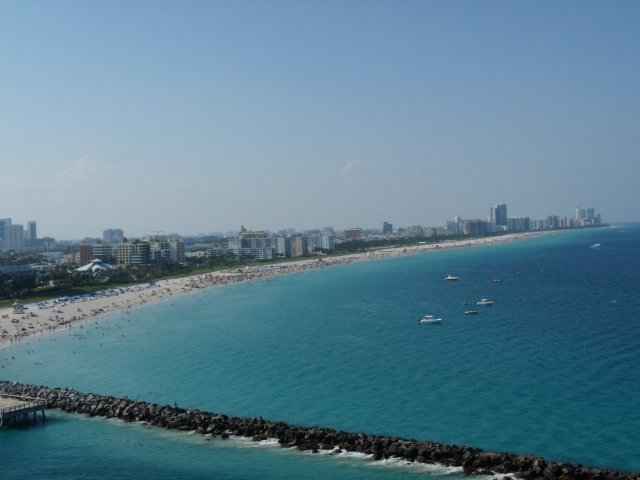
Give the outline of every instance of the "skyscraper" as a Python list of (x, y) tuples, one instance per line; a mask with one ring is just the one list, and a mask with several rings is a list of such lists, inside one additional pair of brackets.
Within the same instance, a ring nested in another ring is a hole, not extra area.
[(26, 239), (33, 243), (37, 238), (37, 234), (36, 221), (27, 221)]
[(490, 221), (494, 223), (499, 226), (507, 226), (508, 222), (507, 217), (507, 204), (499, 204), (491, 207), (491, 214)]
[(3, 219), (0, 219), (0, 249), (8, 248), (8, 244), (9, 238), (10, 233), (9, 233), (12, 222), (11, 218), (7, 218)]
[(9, 226), (8, 234), (9, 232), (8, 238), (5, 238), (6, 248), (12, 250), (21, 250), (24, 246), (24, 229), (23, 225), (13, 224)]

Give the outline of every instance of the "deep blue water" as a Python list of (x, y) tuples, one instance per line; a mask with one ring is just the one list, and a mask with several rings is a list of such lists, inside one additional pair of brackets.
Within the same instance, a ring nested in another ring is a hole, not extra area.
[[(256, 416), (296, 423), (476, 446), (485, 449), (527, 453), (589, 465), (639, 471), (640, 459), (640, 225), (623, 225), (613, 228), (570, 232), (498, 246), (448, 251), (350, 265), (202, 292), (101, 319), (58, 334), (41, 336), (0, 352), (0, 378), (200, 408), (233, 415)], [(424, 474), (424, 468), (381, 465), (359, 460), (302, 454), (241, 443), (207, 442), (197, 437), (101, 420), (89, 420), (52, 412), (53, 419), (37, 429), (0, 433), (0, 466), (15, 478), (239, 478), (406, 478)], [(486, 297), (496, 302), (475, 316), (464, 316), (465, 305)], [(428, 312), (444, 319), (439, 325), (419, 325), (416, 320)], [(39, 462), (24, 463), (32, 449), (38, 450)], [(444, 282), (447, 273), (459, 276), (460, 282)]]

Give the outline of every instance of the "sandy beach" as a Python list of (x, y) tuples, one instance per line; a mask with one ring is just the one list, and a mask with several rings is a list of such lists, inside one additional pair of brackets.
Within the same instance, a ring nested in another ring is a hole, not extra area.
[(180, 278), (170, 279), (107, 290), (75, 297), (65, 297), (36, 304), (26, 304), (22, 310), (11, 307), (0, 309), (0, 348), (29, 336), (44, 332), (51, 332), (69, 327), (74, 323), (111, 312), (133, 308), (175, 296), (248, 281), (260, 280), (317, 269), (404, 255), (412, 255), (451, 249), (504, 244), (525, 239), (559, 232), (528, 232), (476, 239), (447, 241), (436, 244), (427, 244), (408, 247), (385, 248), (336, 257), (307, 258), (284, 263), (249, 266)]

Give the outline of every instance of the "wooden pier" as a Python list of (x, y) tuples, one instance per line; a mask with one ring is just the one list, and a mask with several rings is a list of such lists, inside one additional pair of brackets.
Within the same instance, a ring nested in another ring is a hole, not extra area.
[(44, 411), (47, 407), (45, 401), (40, 399), (30, 397), (6, 395), (0, 394), (0, 429), (10, 426), (27, 425), (32, 422), (35, 423), (37, 419), (37, 413), (41, 412), (42, 421), (46, 420)]

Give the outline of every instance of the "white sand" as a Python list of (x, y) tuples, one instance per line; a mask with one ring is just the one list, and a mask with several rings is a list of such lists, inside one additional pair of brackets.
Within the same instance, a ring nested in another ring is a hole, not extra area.
[(46, 303), (25, 305), (25, 310), (21, 313), (15, 313), (12, 307), (0, 309), (0, 348), (10, 343), (40, 332), (69, 328), (72, 323), (109, 312), (131, 308), (158, 301), (168, 297), (241, 282), (263, 279), (315, 269), (403, 255), (416, 254), (449, 249), (486, 245), (496, 245), (556, 232), (531, 232), (468, 240), (446, 241), (436, 244), (429, 244), (406, 247), (385, 248), (336, 257), (322, 257), (275, 264), (251, 266), (174, 279), (160, 280), (152, 284), (135, 285), (97, 293), (91, 297), (84, 295), (81, 300), (60, 299)]

